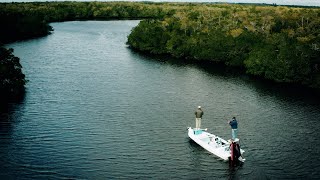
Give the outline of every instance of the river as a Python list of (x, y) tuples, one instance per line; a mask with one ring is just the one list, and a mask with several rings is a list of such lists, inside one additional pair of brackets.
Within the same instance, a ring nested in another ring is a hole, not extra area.
[[(227, 69), (217, 68), (210, 68), (206, 65), (188, 64), (173, 59), (162, 57), (153, 57), (132, 51), (125, 43), (130, 31), (140, 21), (73, 21), (51, 24), (55, 30), (52, 35), (41, 38), (9, 44), (15, 50), (14, 54), (19, 57), (28, 81), (25, 96), (21, 102), (9, 104), (6, 108), (2, 107), (0, 114), (0, 179), (303, 179), (320, 179), (320, 155), (317, 150), (320, 146), (319, 135), (319, 123), (320, 111), (319, 98), (308, 89), (288, 87), (267, 82), (255, 80)], [(227, 121), (235, 115), (239, 121), (239, 134), (245, 154), (246, 163), (234, 167), (210, 154), (188, 138), (186, 127), (195, 126), (194, 111), (198, 105), (203, 106), (204, 114), (202, 126), (225, 139), (231, 138), (231, 131)]]

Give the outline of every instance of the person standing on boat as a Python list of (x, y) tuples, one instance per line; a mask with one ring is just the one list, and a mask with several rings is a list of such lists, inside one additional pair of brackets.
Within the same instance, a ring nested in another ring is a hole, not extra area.
[(232, 130), (232, 138), (234, 141), (237, 137), (237, 132), (238, 130), (237, 129), (238, 123), (235, 117), (234, 116), (230, 122), (229, 120), (229, 125), (231, 126)]
[(201, 120), (204, 113), (201, 108), (201, 106), (198, 106), (198, 108), (195, 112), (196, 120), (196, 129), (200, 129), (201, 125)]

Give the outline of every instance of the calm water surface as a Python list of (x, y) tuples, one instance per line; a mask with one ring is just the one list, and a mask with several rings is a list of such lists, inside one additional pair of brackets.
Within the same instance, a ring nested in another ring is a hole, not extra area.
[[(2, 107), (0, 115), (0, 178), (5, 179), (303, 179), (320, 179), (320, 155), (317, 150), (320, 145), (319, 137), (320, 133), (319, 128), (320, 107), (318, 99), (309, 92), (262, 82), (258, 83), (245, 76), (240, 76), (230, 72), (218, 71), (205, 65), (183, 64), (164, 58), (143, 56), (129, 49), (125, 44), (127, 36), (138, 21), (84, 21), (76, 22), (53, 23), (54, 33), (46, 37), (7, 45), (15, 49), (15, 55), (21, 58), (24, 72), (29, 80), (25, 98), (19, 103), (11, 104), (6, 108)], [(230, 139), (231, 133), (226, 121), (235, 115), (239, 121), (239, 133), (247, 161), (241, 166), (231, 167), (189, 140), (186, 128), (195, 125), (193, 112), (198, 105), (202, 105), (205, 113), (202, 126), (226, 139)]]

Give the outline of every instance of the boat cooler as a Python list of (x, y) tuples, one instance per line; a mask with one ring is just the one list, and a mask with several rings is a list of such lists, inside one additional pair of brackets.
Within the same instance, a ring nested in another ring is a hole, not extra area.
[(194, 130), (194, 134), (197, 135), (202, 134), (203, 131), (201, 130)]

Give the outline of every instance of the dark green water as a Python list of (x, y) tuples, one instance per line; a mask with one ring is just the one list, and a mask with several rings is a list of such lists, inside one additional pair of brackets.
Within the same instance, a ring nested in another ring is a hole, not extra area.
[[(1, 108), (0, 119), (0, 179), (7, 179), (303, 179), (319, 179), (320, 156), (317, 150), (320, 145), (319, 137), (320, 133), (318, 124), (320, 115), (319, 97), (313, 95), (311, 91), (262, 82), (256, 82), (250, 78), (217, 68), (209, 68), (205, 65), (185, 64), (165, 58), (144, 56), (129, 49), (125, 44), (127, 36), (138, 21), (84, 21), (57, 23), (52, 24), (55, 30), (53, 34), (42, 38), (7, 45), (15, 49), (15, 55), (21, 58), (24, 72), (29, 80), (24, 101)], [(198, 105), (203, 106), (204, 112), (202, 127), (209, 128), (209, 131), (226, 139), (230, 138), (231, 132), (226, 120), (235, 115), (239, 121), (239, 133), (247, 161), (241, 166), (231, 167), (189, 140), (186, 128), (195, 125), (193, 112)]]

